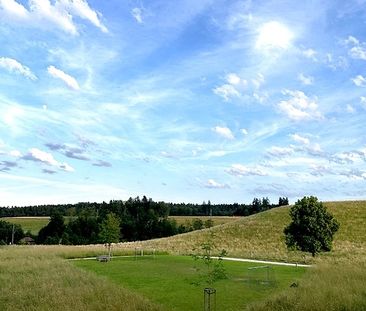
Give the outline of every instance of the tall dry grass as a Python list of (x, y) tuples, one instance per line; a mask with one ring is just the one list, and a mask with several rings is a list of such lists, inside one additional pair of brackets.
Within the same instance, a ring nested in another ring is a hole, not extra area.
[(77, 268), (69, 262), (52, 253), (52, 251), (39, 248), (27, 248), (1, 247), (0, 252), (0, 309), (6, 311), (21, 310), (28, 311), (35, 310), (39, 311), (60, 310), (137, 310), (160, 310), (157, 306), (137, 294), (122, 288), (101, 277)]
[(246, 309), (249, 311), (342, 311), (359, 311), (366, 310), (366, 266), (365, 262), (359, 261), (355, 263), (346, 263), (320, 264), (311, 271), (307, 278), (302, 279), (298, 284), (298, 287), (290, 288), (288, 290), (269, 298), (267, 301), (254, 304)]

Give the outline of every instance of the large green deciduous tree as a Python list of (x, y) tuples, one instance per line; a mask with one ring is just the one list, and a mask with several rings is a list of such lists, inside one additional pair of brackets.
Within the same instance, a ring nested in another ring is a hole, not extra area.
[(111, 244), (119, 242), (120, 238), (120, 222), (117, 216), (113, 213), (109, 213), (103, 221), (100, 226), (99, 238), (101, 243), (105, 243), (108, 247), (109, 259), (111, 256)]
[(305, 197), (297, 201), (290, 211), (290, 215), (293, 221), (284, 229), (286, 245), (290, 249), (298, 249), (305, 252), (309, 252), (314, 256), (318, 253), (324, 251), (330, 251), (332, 247), (333, 236), (339, 228), (339, 223), (326, 209), (320, 201), (314, 196)]

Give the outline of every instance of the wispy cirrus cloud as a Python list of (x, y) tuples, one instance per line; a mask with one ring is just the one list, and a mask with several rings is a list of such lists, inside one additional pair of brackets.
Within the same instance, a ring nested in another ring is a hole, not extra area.
[(30, 68), (22, 64), (16, 60), (11, 58), (5, 57), (0, 57), (0, 67), (1, 67), (12, 73), (15, 73), (20, 74), (27, 78), (31, 80), (37, 80), (37, 78), (35, 74), (30, 70)]
[(231, 187), (228, 184), (220, 183), (216, 181), (213, 179), (208, 179), (206, 183), (204, 185), (205, 188), (214, 189), (228, 189)]
[(303, 136), (295, 133), (296, 134), (290, 134), (289, 137), (296, 142), (303, 144), (308, 145), (310, 142), (309, 138)]
[(366, 81), (365, 77), (364, 77), (361, 75), (357, 75), (357, 76), (351, 79), (353, 83), (357, 86), (362, 87), (366, 87)]
[(268, 175), (265, 169), (264, 168), (259, 166), (251, 167), (240, 164), (232, 164), (230, 168), (226, 169), (226, 172), (230, 174), (230, 175), (239, 176), (239, 177), (242, 176), (264, 176)]
[(97, 161), (92, 164), (93, 166), (102, 167), (112, 167), (112, 164), (110, 162), (103, 160), (99, 160)]
[(218, 135), (226, 139), (231, 140), (235, 139), (235, 138), (231, 130), (227, 127), (215, 126), (212, 130)]
[(53, 77), (62, 81), (70, 88), (76, 91), (80, 90), (80, 87), (78, 83), (75, 78), (59, 69), (53, 66), (49, 66), (47, 69), (48, 73)]

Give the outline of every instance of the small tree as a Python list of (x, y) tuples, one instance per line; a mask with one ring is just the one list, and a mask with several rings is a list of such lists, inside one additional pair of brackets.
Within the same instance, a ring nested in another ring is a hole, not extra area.
[(111, 256), (111, 244), (119, 242), (120, 236), (120, 222), (116, 215), (113, 213), (109, 213), (103, 221), (100, 226), (99, 238), (101, 243), (105, 243), (108, 247), (108, 253), (109, 259)]
[(314, 256), (321, 251), (331, 251), (333, 236), (339, 228), (339, 223), (326, 209), (321, 202), (320, 203), (316, 197), (310, 196), (312, 197), (305, 197), (302, 199), (297, 201), (290, 211), (290, 214), (292, 221), (284, 230), (286, 244), (289, 249), (298, 249), (302, 251), (309, 252)]
[[(227, 254), (226, 250), (222, 249), (219, 253), (218, 259), (214, 259), (212, 254), (217, 248), (214, 242), (215, 238), (214, 233), (210, 232), (208, 239), (201, 244), (199, 249), (198, 254), (192, 254), (192, 256), (195, 261), (199, 261), (203, 262), (206, 268), (206, 272), (201, 276), (202, 280), (210, 287), (218, 280), (227, 278), (226, 272), (223, 263), (223, 259)], [(197, 271), (200, 270), (196, 267)]]

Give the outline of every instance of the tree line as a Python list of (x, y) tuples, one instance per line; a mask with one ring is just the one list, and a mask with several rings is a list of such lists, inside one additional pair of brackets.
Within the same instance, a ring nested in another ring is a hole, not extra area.
[[(183, 203), (177, 203), (155, 202), (150, 199), (148, 200), (150, 205), (153, 205), (154, 209), (164, 210), (166, 215), (175, 216), (246, 216), (272, 208), (289, 204), (288, 197), (280, 197), (277, 204), (271, 204), (268, 198), (254, 198), (251, 204), (241, 204), (237, 203), (229, 204), (213, 204), (209, 201), (201, 204)], [(108, 203), (104, 202), (100, 203), (94, 202), (81, 202), (74, 204), (40, 205), (18, 207), (14, 206), (0, 207), (0, 217), (44, 216), (49, 216), (56, 211), (65, 216), (76, 216), (86, 212), (94, 212), (95, 214), (122, 206), (132, 206), (137, 209), (139, 205), (143, 205), (146, 200), (145, 196), (142, 198), (130, 198), (126, 201), (118, 200), (112, 200)]]

